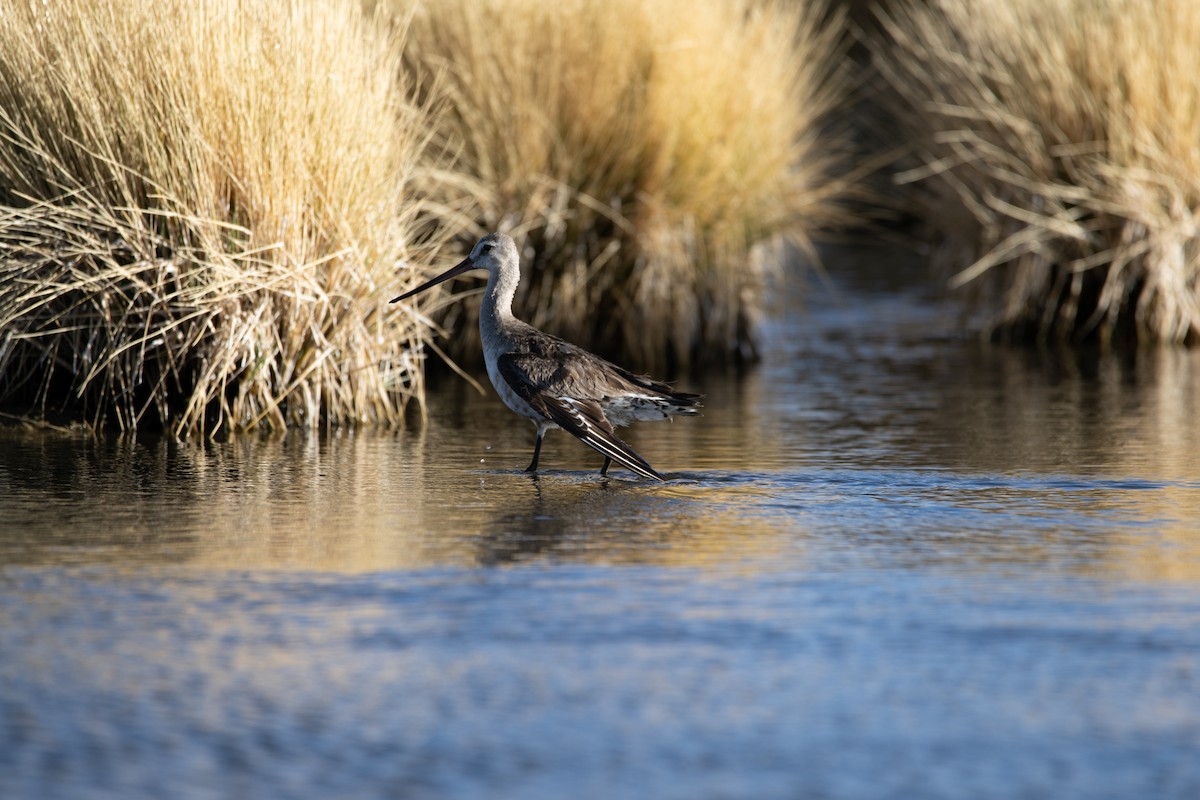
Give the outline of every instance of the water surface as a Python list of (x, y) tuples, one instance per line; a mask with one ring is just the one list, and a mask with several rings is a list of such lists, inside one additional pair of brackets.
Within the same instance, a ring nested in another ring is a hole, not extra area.
[(1168, 350), (1104, 356), (991, 347), (957, 335), (954, 308), (921, 297), (880, 250), (871, 269), (801, 300), (789, 297), (768, 330), (765, 364), (743, 376), (715, 375), (680, 386), (708, 394), (703, 417), (631, 429), (626, 438), (671, 480), (655, 485), (619, 471), (599, 479), (599, 457), (559, 432), (548, 435), (539, 477), (525, 475), (534, 429), (488, 396), (447, 380), (430, 396), (428, 421), (396, 434), (360, 431), (203, 444), (0, 428), (0, 797), (931, 798), (1200, 797), (1200, 431), (1190, 422), (1200, 398), (1200, 357)]

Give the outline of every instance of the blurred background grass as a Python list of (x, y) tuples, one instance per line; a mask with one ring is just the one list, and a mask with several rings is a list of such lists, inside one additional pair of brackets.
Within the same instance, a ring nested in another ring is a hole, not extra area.
[(983, 315), (983, 331), (1014, 340), (1195, 343), (1200, 332), (1200, 79), (1200, 5), (1182, 0), (931, 0), (921, 3), (891, 2), (881, 14), (881, 31), (868, 39), (876, 64), (887, 81), (887, 105), (906, 153), (897, 178), (914, 191), (906, 195), (936, 267)]
[[(786, 239), (808, 246), (814, 234), (850, 220), (844, 201), (852, 188), (850, 139), (829, 126), (849, 93), (850, 75), (841, 58), (845, 41), (841, 13), (827, 14), (823, 3), (762, 0), (572, 0), (551, 4), (530, 0), (454, 0), (417, 4), (393, 0), (395, 8), (412, 10), (412, 27), (405, 41), (405, 65), (426, 97), (443, 87), (448, 105), (437, 138), (454, 162), (454, 180), (442, 182), (431, 192), (466, 223), (459, 250), (464, 252), (483, 231), (506, 229), (524, 245), (526, 262), (518, 309), (531, 323), (658, 371), (699, 363), (754, 358), (756, 324), (766, 286), (782, 266), (780, 247)], [(478, 358), (472, 306), (455, 306), (455, 355)]]

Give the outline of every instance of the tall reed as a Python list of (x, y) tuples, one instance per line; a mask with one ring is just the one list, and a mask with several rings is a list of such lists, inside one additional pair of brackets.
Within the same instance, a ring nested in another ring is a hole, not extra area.
[(923, 188), (917, 210), (941, 240), (940, 261), (955, 270), (951, 285), (964, 288), (991, 313), (989, 328), (1017, 337), (1107, 340), (1128, 334), (1145, 341), (1182, 342), (1200, 339), (1200, 78), (1200, 4), (1183, 0), (932, 0), (919, 4), (892, 3), (883, 20), (889, 41), (878, 41), (878, 51), (897, 97), (901, 136), (914, 142), (916, 164), (903, 177)]
[[(849, 145), (843, 136), (823, 137), (822, 121), (839, 105), (846, 88), (839, 61), (838, 14), (823, 26), (824, 3), (763, 0), (565, 0), (551, 4), (533, 0), (393, 0), (414, 14), (405, 50), (405, 65), (414, 74), (446, 80), (448, 109), (437, 134), (444, 151), (455, 158), (455, 179), (439, 185), (445, 211), (472, 225), (471, 237), (487, 229), (506, 229), (524, 243), (526, 264), (520, 310), (531, 322), (602, 350), (621, 350), (642, 368), (752, 356), (765, 285), (781, 264), (779, 246), (785, 236), (803, 241), (844, 214), (837, 202), (848, 182), (835, 173)], [(462, 332), (457, 353), (476, 347), (470, 319), (451, 318), (447, 323)]]
[(407, 195), (432, 122), (428, 110), (404, 102), (396, 49), (349, 0), (123, 0), (119, 2), (7, 2), (0, 32), (0, 394), (47, 414), (60, 411), (128, 429), (156, 423), (182, 433), (342, 422), (395, 422), (406, 399), (421, 391), (421, 368), (415, 356), (426, 323), (387, 305), (388, 296), (404, 286), (394, 273), (404, 259), (426, 260), (434, 242), (418, 242), (423, 212)]

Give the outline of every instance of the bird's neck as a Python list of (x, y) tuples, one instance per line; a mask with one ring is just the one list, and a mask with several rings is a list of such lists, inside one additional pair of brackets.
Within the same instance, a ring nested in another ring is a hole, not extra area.
[(489, 277), (480, 311), (480, 326), (500, 327), (503, 323), (513, 320), (512, 303), (520, 275), (507, 274), (503, 271), (498, 271)]

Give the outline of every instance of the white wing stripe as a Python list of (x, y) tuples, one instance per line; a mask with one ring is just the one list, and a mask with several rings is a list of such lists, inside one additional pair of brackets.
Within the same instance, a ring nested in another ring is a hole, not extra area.
[(576, 400), (565, 395), (557, 398), (586, 434), (579, 439), (629, 470), (648, 478), (661, 479), (646, 462), (634, 453), (621, 449), (618, 443), (614, 442), (610, 433), (598, 428), (580, 409)]

